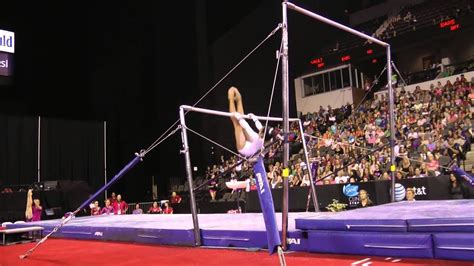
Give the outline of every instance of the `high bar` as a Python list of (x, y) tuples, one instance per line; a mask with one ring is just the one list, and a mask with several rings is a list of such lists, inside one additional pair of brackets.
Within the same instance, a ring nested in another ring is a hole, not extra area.
[[(228, 112), (219, 111), (201, 108), (189, 106), (187, 105), (182, 105), (179, 107), (183, 109), (186, 111), (190, 111), (203, 113), (215, 115), (220, 116), (232, 117), (233, 115), (232, 113)], [(257, 119), (267, 121), (265, 120), (272, 121), (280, 121), (284, 120), (282, 118), (274, 117), (255, 116)], [(289, 118), (289, 121), (300, 121), (300, 119), (296, 118)], [(252, 119), (247, 115), (243, 114), (242, 117), (248, 119)]]
[(298, 12), (318, 20), (331, 25), (345, 31), (356, 35), (362, 38), (364, 38), (380, 45), (384, 47), (388, 47), (390, 45), (387, 43), (379, 40), (375, 38), (363, 33), (346, 26), (317, 14), (302, 8), (290, 2), (286, 2), (288, 8), (292, 9)]

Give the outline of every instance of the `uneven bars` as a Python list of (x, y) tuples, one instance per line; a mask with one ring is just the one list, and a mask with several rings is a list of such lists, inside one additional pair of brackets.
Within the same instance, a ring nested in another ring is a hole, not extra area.
[(351, 28), (334, 21), (326, 18), (317, 14), (302, 8), (290, 2), (287, 2), (287, 7), (298, 12), (318, 20), (331, 25), (335, 27), (340, 29), (371, 41), (376, 43), (384, 47), (388, 47), (390, 45), (387, 43), (379, 40), (366, 34), (360, 32)]
[[(179, 108), (183, 108), (184, 110), (197, 112), (215, 115), (222, 116), (232, 117), (233, 115), (232, 113), (228, 112), (219, 111), (201, 108), (189, 106), (187, 105), (183, 105)], [(272, 117), (256, 116), (254, 117), (260, 120), (277, 121), (282, 121), (283, 119), (282, 118)], [(300, 121), (300, 119), (296, 118), (289, 118), (289, 121)], [(248, 119), (252, 119), (247, 115), (243, 114), (242, 117)]]

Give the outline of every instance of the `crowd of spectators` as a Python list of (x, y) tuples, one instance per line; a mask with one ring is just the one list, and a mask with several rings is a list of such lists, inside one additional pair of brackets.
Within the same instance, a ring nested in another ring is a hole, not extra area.
[[(101, 208), (99, 205), (99, 201), (95, 201), (91, 203), (89, 207), (91, 216), (102, 215), (122, 215), (127, 214), (129, 209), (129, 205), (123, 200), (120, 194), (116, 195), (116, 193), (112, 192), (110, 197), (104, 201), (105, 206)], [(144, 203), (138, 203), (134, 204), (134, 209), (130, 212), (133, 214), (173, 214), (173, 209), (170, 204), (177, 204), (181, 203), (182, 199), (176, 192), (173, 192), (169, 200), (165, 200), (161, 201), (161, 206), (158, 201), (154, 201), (150, 206), (146, 212), (142, 210), (142, 205), (147, 205)]]
[(104, 201), (105, 206), (101, 208), (99, 205), (99, 201), (95, 201), (90, 204), (90, 212), (92, 216), (101, 215), (121, 215), (126, 214), (126, 213), (128, 209), (129, 208), (127, 203), (123, 200), (121, 195), (120, 194), (116, 195), (116, 193), (112, 192), (110, 197)]
[[(302, 158), (301, 136), (296, 124), (292, 124), (290, 137), (295, 147), (290, 165), (289, 186), (310, 186), (308, 170), (312, 170), (316, 178), (326, 177), (315, 184), (318, 185), (357, 182), (364, 182), (390, 179), (390, 147), (389, 143), (390, 133), (387, 95), (378, 94), (356, 107), (348, 104), (338, 109), (320, 107), (318, 111), (306, 114), (302, 117), (311, 164), (309, 168)], [(412, 93), (403, 89), (397, 91), (395, 97), (395, 138), (394, 153), (396, 157), (395, 178), (400, 179), (435, 176), (449, 173), (448, 167), (455, 163), (460, 166), (470, 148), (473, 137), (472, 110), (472, 100), (474, 96), (474, 84), (466, 80), (463, 74), (452, 81), (432, 83), (428, 90), (421, 90), (418, 86)], [(256, 189), (253, 171), (246, 161), (240, 166), (229, 169), (239, 159), (233, 156), (226, 160), (222, 155), (219, 162), (207, 168), (205, 179), (211, 179), (208, 187), (211, 200), (216, 200), (225, 193), (234, 192), (225, 186), (225, 182), (233, 179), (247, 181), (247, 191)], [(277, 143), (266, 155), (265, 162), (268, 169), (267, 176), (271, 188), (282, 187), (281, 147)], [(222, 173), (227, 173), (222, 177)]]

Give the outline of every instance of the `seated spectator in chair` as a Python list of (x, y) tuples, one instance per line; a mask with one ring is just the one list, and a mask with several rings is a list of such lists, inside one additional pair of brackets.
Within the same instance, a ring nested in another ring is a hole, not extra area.
[(148, 214), (158, 214), (162, 213), (162, 210), (158, 204), (157, 200), (156, 202), (155, 200), (150, 208), (149, 207)]
[(143, 210), (141, 209), (139, 204), (137, 203), (135, 206), (135, 208), (132, 213), (133, 214), (143, 214)]
[(118, 200), (113, 204), (114, 212), (115, 215), (119, 215), (126, 214), (126, 212), (128, 209), (128, 205), (124, 200), (123, 202), (122, 198), (120, 194), (118, 194), (116, 199)]
[(415, 192), (413, 188), (407, 188), (406, 191), (406, 200), (412, 202), (412, 201), (416, 201), (415, 198)]
[(172, 192), (172, 195), (170, 200), (171, 204), (176, 204), (181, 203), (182, 198), (175, 192)]
[(91, 216), (95, 216), (100, 215), (101, 211), (99, 204), (99, 202), (98, 201), (94, 201), (93, 207), (91, 209)]
[(173, 208), (169, 206), (169, 204), (170, 203), (166, 202), (164, 203), (164, 207), (162, 211), (163, 214), (173, 214)]
[(36, 198), (33, 201), (33, 190), (29, 189), (27, 193), (27, 204), (25, 214), (27, 223), (28, 222), (41, 221), (42, 210), (42, 206), (40, 204), (40, 200)]
[(103, 215), (107, 215), (114, 214), (114, 209), (112, 205), (111, 207), (111, 203), (109, 199), (108, 199), (106, 200), (105, 201), (105, 205), (101, 210), (100, 214)]
[(453, 199), (464, 199), (469, 198), (469, 190), (465, 186), (461, 180), (461, 178), (459, 178), (452, 173), (451, 172), (450, 177), (449, 192), (452, 200)]
[(359, 191), (359, 202), (358, 206), (361, 207), (367, 207), (372, 206), (374, 205), (372, 201), (370, 200), (369, 195), (366, 190), (363, 189)]

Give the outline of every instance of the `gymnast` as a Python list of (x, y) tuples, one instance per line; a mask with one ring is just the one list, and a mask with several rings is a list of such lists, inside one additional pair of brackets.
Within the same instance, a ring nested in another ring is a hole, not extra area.
[[(231, 87), (228, 91), (229, 107), (229, 112), (232, 113), (231, 119), (233, 123), (236, 141), (236, 146), (239, 153), (244, 156), (249, 157), (259, 152), (263, 149), (265, 131), (261, 124), (253, 114), (248, 114), (249, 118), (253, 120), (258, 131), (258, 134), (252, 129), (243, 117), (244, 112), (241, 94), (235, 87)], [(252, 158), (253, 169), (256, 177), (258, 189), (258, 194), (267, 233), (268, 248), (271, 255), (277, 248), (281, 253), (281, 242), (277, 225), (272, 196), (268, 182), (262, 156), (256, 158)], [(234, 189), (241, 189), (246, 187), (246, 182), (234, 181), (226, 182), (227, 187)]]
[(263, 147), (264, 128), (258, 119), (253, 114), (249, 114), (249, 117), (254, 121), (255, 125), (259, 132), (258, 133), (254, 131), (243, 117), (244, 112), (242, 100), (242, 96), (236, 87), (232, 87), (228, 90), (229, 108), (229, 112), (232, 113), (231, 119), (233, 123), (237, 149), (242, 156), (249, 157), (260, 151)]
[(42, 207), (40, 204), (40, 200), (36, 197), (33, 201), (33, 190), (29, 189), (27, 193), (27, 204), (25, 214), (27, 223), (28, 222), (41, 221), (42, 211)]

